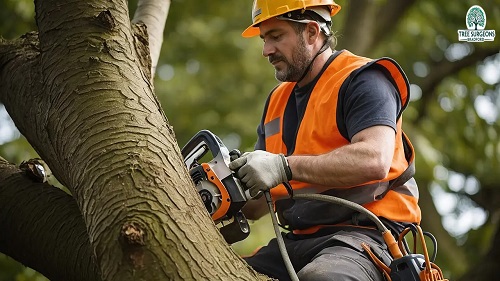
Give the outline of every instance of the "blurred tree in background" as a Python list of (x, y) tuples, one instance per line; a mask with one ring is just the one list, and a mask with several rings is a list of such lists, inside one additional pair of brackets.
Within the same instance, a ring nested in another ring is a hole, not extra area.
[[(459, 42), (457, 30), (467, 28), (465, 24), (466, 13), (470, 6), (478, 4), (486, 11), (486, 29), (500, 31), (500, 0), (474, 2), (464, 0), (451, 2), (442, 0), (400, 1), (396, 0), (354, 1), (338, 1), (343, 10), (332, 21), (338, 40), (337, 50), (344, 49), (369, 57), (388, 56), (398, 60), (410, 79), (412, 101), (405, 114), (405, 130), (412, 140), (417, 150), (417, 180), (420, 187), (424, 229), (433, 233), (438, 238), (439, 248), (437, 263), (445, 272), (447, 277), (454, 280), (487, 280), (487, 276), (493, 276), (500, 259), (495, 250), (500, 247), (499, 217), (500, 187), (500, 147), (499, 143), (500, 97), (500, 38), (498, 34), (494, 42), (473, 43)], [(251, 1), (173, 0), (165, 29), (164, 44), (156, 72), (155, 83), (156, 92), (181, 145), (199, 130), (208, 129), (220, 136), (229, 149), (251, 150), (255, 140), (255, 132), (267, 94), (276, 84), (273, 70), (261, 53), (262, 42), (258, 39), (244, 39), (239, 35), (250, 22)], [(7, 39), (13, 39), (35, 29), (33, 2), (28, 0), (0, 0), (0, 35)], [(14, 164), (36, 156), (24, 138), (17, 133), (4, 108), (0, 104), (0, 154)], [(246, 254), (267, 241), (273, 235), (270, 221), (265, 219), (252, 225), (252, 234), (248, 239), (233, 246), (239, 253)], [(0, 259), (0, 281), (45, 280), (41, 276), (2, 255)]]

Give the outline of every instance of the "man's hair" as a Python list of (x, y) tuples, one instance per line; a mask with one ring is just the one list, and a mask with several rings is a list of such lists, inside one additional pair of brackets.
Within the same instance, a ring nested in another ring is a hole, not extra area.
[[(305, 31), (306, 27), (307, 24), (298, 22), (288, 21), (289, 22), (296, 33), (298, 35), (302, 34)], [(330, 46), (333, 50), (335, 48), (337, 43), (337, 39), (333, 32), (332, 31), (332, 35), (328, 36), (322, 32), (319, 33), (322, 33), (325, 38), (325, 39), (327, 42), (326, 44)], [(312, 17), (311, 20), (313, 20)]]

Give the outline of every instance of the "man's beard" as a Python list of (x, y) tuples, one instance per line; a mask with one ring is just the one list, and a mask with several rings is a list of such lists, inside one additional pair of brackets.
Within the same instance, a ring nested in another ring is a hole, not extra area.
[(278, 81), (285, 82), (298, 82), (302, 77), (306, 69), (309, 65), (311, 58), (308, 53), (306, 48), (305, 41), (302, 37), (299, 37), (298, 45), (293, 52), (292, 57), (290, 62), (283, 56), (279, 55), (275, 55), (269, 56), (269, 62), (278, 61), (282, 61), (286, 66), (280, 69), (275, 68), (275, 76)]

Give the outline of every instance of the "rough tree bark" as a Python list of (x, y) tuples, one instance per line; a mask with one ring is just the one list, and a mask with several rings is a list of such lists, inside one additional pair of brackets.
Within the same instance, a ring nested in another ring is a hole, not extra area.
[[(205, 210), (184, 166), (173, 131), (156, 98), (151, 80), (151, 67), (145, 25), (131, 25), (126, 1), (38, 0), (35, 4), (38, 33), (30, 33), (13, 42), (0, 41), (0, 100), (4, 105), (20, 131), (49, 166), (57, 179), (71, 191), (81, 216), (68, 217), (64, 223), (57, 218), (44, 216), (44, 222), (32, 224), (32, 232), (46, 232), (48, 227), (61, 224), (78, 225), (83, 222), (103, 280), (251, 280), (268, 279), (252, 271), (231, 249), (224, 241)], [(19, 256), (20, 261), (42, 272), (52, 272), (43, 262), (26, 260)], [(51, 203), (56, 210), (67, 210), (70, 202), (66, 199)], [(22, 208), (11, 199), (1, 209)], [(4, 180), (1, 186), (4, 192), (12, 194), (12, 187)], [(18, 228), (12, 228), (9, 235), (12, 240), (20, 235)], [(54, 281), (68, 279), (47, 273)], [(49, 241), (41, 240), (36, 246), (50, 245)], [(68, 263), (70, 270), (84, 270)], [(68, 241), (68, 245), (75, 245), (84, 242)], [(88, 271), (95, 271), (89, 262)], [(25, 216), (16, 219), (29, 221)], [(12, 254), (22, 249), (11, 249)], [(21, 244), (8, 241), (13, 246)]]

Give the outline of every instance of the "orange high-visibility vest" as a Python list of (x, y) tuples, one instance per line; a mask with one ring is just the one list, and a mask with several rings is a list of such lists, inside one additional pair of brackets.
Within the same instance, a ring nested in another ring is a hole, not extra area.
[[(397, 63), (391, 59), (385, 58), (374, 60), (354, 55), (345, 50), (336, 57), (324, 71), (314, 87), (310, 96), (304, 115), (297, 132), (295, 149), (292, 155), (320, 155), (349, 144), (348, 140), (341, 134), (337, 125), (336, 115), (338, 96), (342, 85), (353, 71), (363, 69), (375, 64), (382, 66), (386, 69), (392, 78), (402, 101), (402, 112), (409, 102), (409, 85), (405, 75)], [(421, 216), (420, 209), (417, 203), (418, 199), (418, 189), (411, 173), (408, 180), (395, 186), (390, 186), (391, 181), (398, 179), (407, 169), (413, 161), (414, 155), (413, 147), (402, 130), (402, 119), (400, 113), (397, 120), (396, 142), (393, 160), (387, 177), (380, 181), (367, 182), (359, 186), (335, 187), (315, 186), (307, 183), (291, 180), (290, 184), (295, 192), (306, 193), (325, 193), (336, 196), (361, 204), (376, 215), (392, 220), (402, 222), (420, 222)], [(287, 149), (283, 139), (283, 119), (286, 106), (296, 82), (286, 82), (279, 85), (273, 92), (270, 97), (264, 121), (265, 141), (266, 150), (270, 152), (287, 154)], [(281, 185), (271, 189), (273, 200), (278, 200), (289, 196), (284, 186)]]

